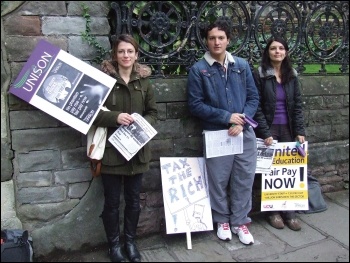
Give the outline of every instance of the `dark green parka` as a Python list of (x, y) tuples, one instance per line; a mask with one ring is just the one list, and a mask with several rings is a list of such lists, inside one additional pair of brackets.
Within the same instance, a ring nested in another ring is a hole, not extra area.
[(151, 73), (151, 69), (147, 66), (136, 63), (131, 74), (129, 83), (127, 85), (117, 72), (117, 64), (112, 61), (103, 61), (101, 65), (101, 70), (105, 73), (116, 79), (117, 81), (104, 104), (110, 111), (100, 111), (93, 124), (102, 127), (108, 127), (107, 141), (102, 163), (101, 172), (107, 174), (128, 175), (132, 175), (145, 172), (149, 169), (149, 163), (151, 159), (151, 154), (149, 142), (139, 150), (137, 154), (128, 162), (108, 140), (112, 133), (120, 126), (117, 122), (117, 116), (121, 113), (137, 113), (143, 116), (152, 126), (156, 123), (157, 117), (157, 108), (153, 89), (149, 77)]

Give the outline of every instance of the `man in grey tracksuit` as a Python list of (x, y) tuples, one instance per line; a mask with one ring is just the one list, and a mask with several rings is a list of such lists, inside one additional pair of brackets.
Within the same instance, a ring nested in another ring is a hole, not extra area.
[(244, 119), (245, 116), (254, 117), (259, 101), (258, 93), (249, 65), (244, 59), (231, 55), (226, 49), (230, 40), (230, 29), (227, 22), (219, 19), (208, 27), (206, 31), (206, 38), (209, 51), (205, 53), (204, 57), (192, 66), (189, 73), (187, 85), (189, 111), (200, 119), (204, 130), (216, 131), (226, 129), (229, 136), (237, 136), (243, 132), (243, 154), (238, 154), (205, 159), (208, 175), (209, 189), (213, 220), (217, 225), (217, 236), (223, 240), (231, 240), (232, 236), (231, 231), (238, 236), (241, 242), (247, 245), (253, 244), (254, 240), (247, 227), (251, 220), (248, 216), (252, 205), (252, 187), (254, 180), (257, 154), (256, 137), (252, 127), (247, 124)]

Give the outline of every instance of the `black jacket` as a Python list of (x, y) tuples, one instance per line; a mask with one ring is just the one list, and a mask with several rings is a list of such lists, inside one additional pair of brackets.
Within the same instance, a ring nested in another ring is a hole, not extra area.
[[(274, 72), (272, 68), (267, 71), (266, 74), (263, 74), (260, 67), (254, 71), (253, 75), (259, 94), (259, 105), (256, 113), (254, 119), (259, 125), (255, 130), (257, 138), (267, 139), (265, 138), (271, 137), (270, 128), (273, 121), (276, 108), (276, 87), (277, 81)], [(286, 100), (289, 128), (294, 139), (298, 135), (305, 136), (304, 118), (303, 113), (300, 86), (296, 70), (295, 73), (295, 78), (293, 78), (287, 83), (283, 85), (286, 96)]]

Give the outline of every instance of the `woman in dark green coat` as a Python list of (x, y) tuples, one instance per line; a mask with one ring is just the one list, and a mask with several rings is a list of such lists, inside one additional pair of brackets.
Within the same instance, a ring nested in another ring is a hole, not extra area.
[[(104, 209), (102, 213), (103, 222), (109, 246), (109, 253), (112, 262), (125, 262), (125, 252), (131, 262), (141, 262), (141, 257), (135, 243), (136, 230), (139, 218), (140, 210), (140, 200), (139, 196), (142, 183), (142, 174), (148, 170), (151, 157), (149, 142), (136, 153), (128, 162), (121, 153), (107, 140), (102, 165), (101, 172), (105, 198)], [(129, 35), (123, 34), (113, 43), (112, 56), (112, 61), (102, 61), (101, 70), (117, 80), (110, 94), (106, 100), (105, 105), (110, 111), (100, 111), (93, 124), (102, 127), (108, 127), (108, 138), (121, 125), (129, 125), (133, 123), (132, 113), (137, 113), (144, 117), (151, 125), (155, 125), (157, 118), (157, 108), (153, 89), (149, 79), (152, 70), (147, 66), (137, 63), (139, 44)], [(120, 242), (119, 212), (121, 187), (124, 182), (124, 197), (125, 201), (124, 220), (124, 235), (125, 243), (123, 247)]]

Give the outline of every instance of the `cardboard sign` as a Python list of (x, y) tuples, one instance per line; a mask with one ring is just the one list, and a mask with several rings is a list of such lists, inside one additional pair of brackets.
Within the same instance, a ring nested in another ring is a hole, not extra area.
[[(262, 183), (261, 190), (262, 188), (261, 203), (261, 211), (272, 211), (295, 210), (308, 210), (308, 196), (307, 173), (307, 155), (304, 157), (299, 154), (296, 146), (296, 142), (280, 142), (275, 145), (275, 151), (270, 173), (266, 174), (262, 174)], [(306, 154), (308, 151), (308, 142), (304, 142), (301, 146)]]
[(116, 80), (101, 71), (82, 61), (44, 40), (40, 40), (18, 76), (10, 88), (9, 92), (75, 129), (86, 134), (114, 85)]
[(165, 212), (167, 234), (178, 233), (187, 233), (191, 232), (213, 230), (212, 216), (207, 184), (207, 174), (205, 164), (205, 159), (202, 157), (161, 157), (160, 161), (162, 181), (163, 196)]

